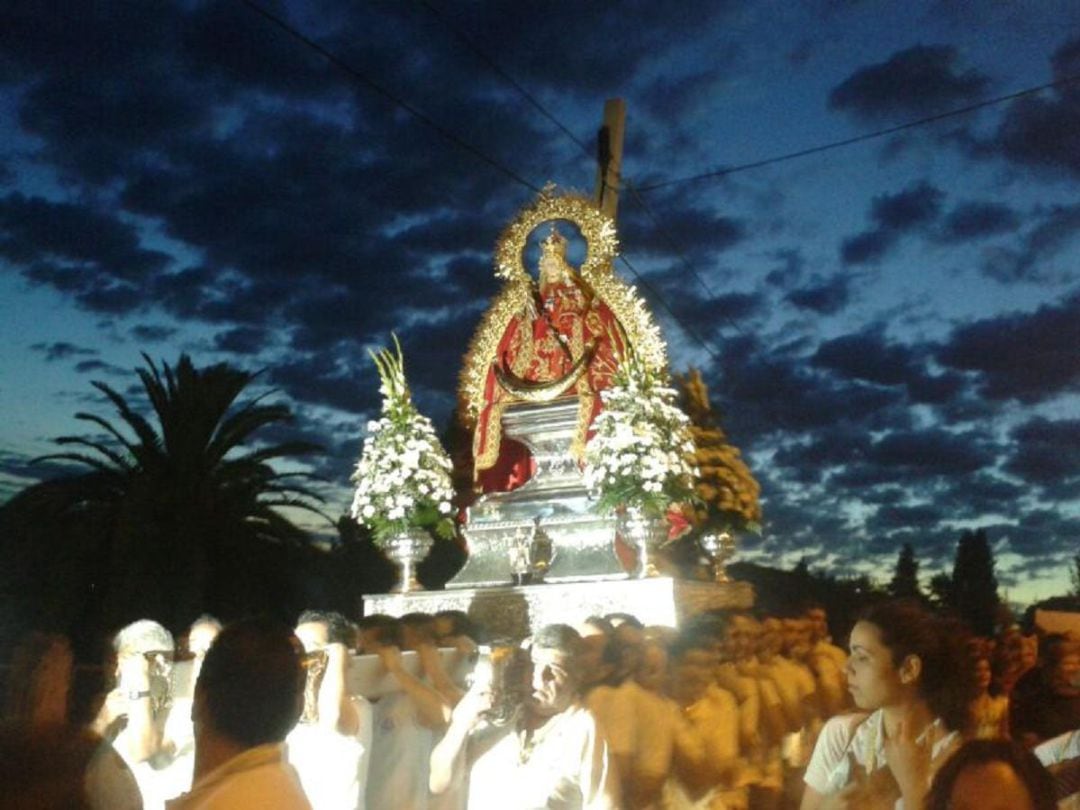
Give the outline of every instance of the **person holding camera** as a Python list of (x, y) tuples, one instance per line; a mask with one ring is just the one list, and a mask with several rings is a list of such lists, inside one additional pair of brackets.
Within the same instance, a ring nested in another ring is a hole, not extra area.
[(604, 810), (620, 807), (618, 782), (611, 765), (607, 744), (597, 727), (595, 719), (581, 703), (579, 692), (580, 675), (577, 664), (582, 640), (572, 627), (556, 624), (541, 628), (533, 637), (529, 650), (532, 666), (531, 693), (515, 716), (506, 722), (491, 722), (490, 713), (495, 706), (491, 682), (479, 678), (456, 706), (448, 729), (431, 756), (430, 789), (437, 795), (448, 789), (462, 772), (468, 775), (468, 810), (507, 810), (543, 807), (578, 808), (582, 810)]

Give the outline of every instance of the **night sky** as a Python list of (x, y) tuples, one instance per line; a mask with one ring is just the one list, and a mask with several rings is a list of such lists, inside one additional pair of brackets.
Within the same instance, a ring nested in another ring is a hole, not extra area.
[[(14, 0), (0, 11), (0, 497), (61, 469), (28, 461), (51, 448), (50, 437), (87, 430), (76, 410), (109, 414), (89, 381), (130, 389), (141, 352), (171, 363), (187, 351), (199, 366), (223, 360), (255, 370), (296, 409), (297, 431), (329, 448), (314, 470), (326, 478), (330, 512), (343, 512), (366, 421), (378, 405), (376, 375), (366, 351), (400, 335), (419, 407), (443, 425), (452, 409), (462, 356), (489, 299), (499, 290), (491, 256), (499, 233), (546, 182), (591, 194), (596, 170), (592, 147), (606, 97), (625, 98), (628, 111), (619, 229), (625, 257), (616, 270), (645, 293), (669, 343), (674, 371), (702, 367), (727, 430), (764, 486), (765, 533), (743, 541), (743, 558), (787, 567), (806, 554), (812, 566), (887, 579), (901, 544), (912, 542), (926, 575), (948, 565), (961, 530), (985, 526), (997, 554), (999, 578), (1009, 599), (1024, 602), (1068, 589), (1068, 561), (1080, 542), (1080, 80), (983, 107), (979, 103), (1080, 75), (1080, 3), (1063, 2), (467, 2), (266, 2), (265, 7), (338, 60), (338, 65), (241, 0), (76, 3)], [(972, 106), (970, 112), (794, 159), (739, 167)]]

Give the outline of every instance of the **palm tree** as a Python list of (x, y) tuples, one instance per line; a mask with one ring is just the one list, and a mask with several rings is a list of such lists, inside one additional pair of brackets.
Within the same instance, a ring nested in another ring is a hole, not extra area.
[(179, 627), (200, 611), (228, 605), (241, 610), (245, 596), (260, 590), (258, 565), (267, 544), (283, 547), (303, 545), (308, 535), (278, 510), (285, 507), (319, 513), (320, 497), (306, 485), (304, 473), (277, 471), (270, 462), (291, 459), (319, 450), (316, 445), (295, 440), (259, 446), (257, 433), (293, 420), (287, 405), (264, 402), (268, 393), (241, 403), (236, 400), (257, 375), (221, 363), (198, 370), (184, 354), (174, 368), (163, 362), (160, 370), (145, 353), (146, 368), (136, 369), (156, 421), (156, 426), (107, 383), (92, 383), (113, 405), (122, 425), (92, 413), (78, 412), (75, 417), (104, 431), (105, 437), (63, 436), (55, 441), (68, 449), (42, 458), (70, 462), (90, 469), (65, 487), (50, 490), (60, 498), (51, 507), (65, 514), (82, 514), (110, 527), (104, 557), (108, 564), (106, 591), (108, 620), (115, 622), (144, 614)]

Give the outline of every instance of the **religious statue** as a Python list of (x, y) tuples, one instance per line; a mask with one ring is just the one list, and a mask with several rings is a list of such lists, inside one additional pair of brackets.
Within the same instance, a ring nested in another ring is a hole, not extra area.
[(483, 408), (474, 437), (475, 474), (483, 491), (502, 491), (518, 486), (531, 476), (527, 451), (518, 442), (502, 447), (501, 434), (495, 423), (505, 405), (517, 401), (529, 402), (548, 401), (567, 395), (579, 398), (579, 423), (571, 451), (578, 460), (583, 452), (588, 426), (601, 407), (599, 392), (609, 385), (621, 348), (621, 328), (611, 312), (566, 260), (567, 241), (553, 225), (548, 236), (542, 241), (537, 284), (519, 312), (511, 319), (490, 369)]
[[(578, 399), (577, 427), (568, 452), (577, 463), (582, 459), (590, 425), (602, 406), (600, 394), (608, 385), (628, 342), (657, 366), (666, 362), (663, 341), (639, 297), (613, 274), (611, 264), (617, 243), (613, 222), (586, 199), (572, 196), (555, 197), (548, 190), (503, 233), (496, 254), (497, 273), (509, 282), (489, 308), (466, 357), (461, 390), (468, 422), (473, 426), (474, 488), (481, 493), (510, 491), (524, 484), (537, 470), (526, 446), (503, 436), (502, 417), (506, 408), (517, 403), (542, 403)], [(586, 257), (577, 270), (567, 260), (567, 241), (553, 223), (565, 220), (577, 226), (586, 244)], [(529, 235), (547, 225), (549, 230), (542, 240), (536, 280), (524, 267), (522, 258)]]

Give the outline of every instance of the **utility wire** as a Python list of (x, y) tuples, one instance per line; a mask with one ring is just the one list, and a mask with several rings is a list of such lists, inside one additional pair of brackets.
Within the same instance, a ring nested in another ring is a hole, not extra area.
[[(448, 140), (504, 174), (512, 180), (536, 193), (541, 192), (538, 187), (446, 128), (338, 56), (298, 30), (285, 20), (252, 0), (241, 0), (244, 4), (306, 46), (318, 53), (331, 63), (379, 94), (426, 124)], [(550, 113), (524, 88), (478, 49), (465, 34), (457, 33), (460, 39), (528, 99), (532, 105), (569, 137), (591, 157), (588, 147)], [(718, 354), (695, 331), (682, 321), (663, 297), (637, 270), (625, 255), (620, 255), (621, 259), (642, 286), (675, 320), (686, 333), (697, 342), (716, 360)], [(425, 6), (444, 19), (429, 3), (424, 2)]]
[(630, 271), (636, 278), (638, 282), (646, 291), (679, 325), (688, 336), (701, 345), (714, 361), (719, 362), (720, 357), (716, 350), (699, 334), (678, 316), (666, 300), (637, 270), (624, 253), (619, 253), (619, 259)]
[[(307, 47), (318, 53), (329, 62), (372, 90), (430, 127), (447, 140), (498, 171), (510, 179), (536, 193), (542, 191), (539, 187), (442, 125), (331, 51), (301, 32), (284, 19), (251, 0), (240, 0), (249, 8)], [(540, 103), (537, 99), (486, 55), (465, 35), (447, 24), (453, 32), (486, 63), (517, 90), (538, 111), (576, 144), (589, 158), (593, 157), (591, 150)], [(676, 314), (669, 303), (636, 268), (624, 253), (619, 258), (646, 291), (671, 316), (684, 332), (702, 347), (715, 362), (720, 359), (716, 350), (699, 334)], [(712, 293), (674, 241), (666, 236), (711, 297)], [(422, 0), (424, 6), (445, 22), (445, 18), (427, 2)], [(662, 231), (651, 210), (646, 207), (646, 211)], [(638, 195), (634, 196), (644, 205), (644, 200)], [(627, 181), (619, 180), (622, 184), (629, 185)]]
[(397, 106), (422, 121), (444, 138), (511, 179), (537, 193), (541, 191), (540, 187), (527, 180), (499, 161), (445, 127), (356, 68), (295, 28), (285, 20), (252, 0), (239, 0), (244, 4), (300, 42), (318, 53), (331, 63)]
[(445, 16), (442, 11), (427, 0), (419, 0), (421, 4), (441, 22), (448, 30), (483, 62), (516, 90), (528, 103), (572, 141), (591, 159), (593, 154), (588, 145), (577, 137), (574, 133), (552, 114), (522, 85), (508, 73), (469, 36)]
[[(419, 0), (420, 4), (432, 14), (469, 50), (524, 98), (534, 109), (567, 137), (590, 159), (594, 158), (593, 150), (556, 116), (547, 109), (534, 95), (495, 61), (476, 41), (457, 26), (436, 6), (427, 0)], [(630, 181), (620, 176), (616, 182), (628, 189), (664, 240), (679, 257), (683, 265), (694, 277), (710, 299), (715, 295), (679, 245), (664, 227), (647, 202)], [(648, 283), (624, 255), (620, 254), (625, 265), (638, 281), (687, 333), (692, 336), (715, 358), (716, 354), (712, 348), (679, 318), (658, 291)], [(742, 329), (727, 316), (722, 318), (742, 335)]]
[(647, 192), (671, 186), (731, 175), (735, 173), (770, 165), (859, 143), (954, 117), (1061, 86), (1080, 81), (1080, 75), (1073, 75), (1044, 84), (955, 109), (883, 129), (861, 134), (853, 137), (747, 163), (674, 179), (639, 186), (638, 191)]

